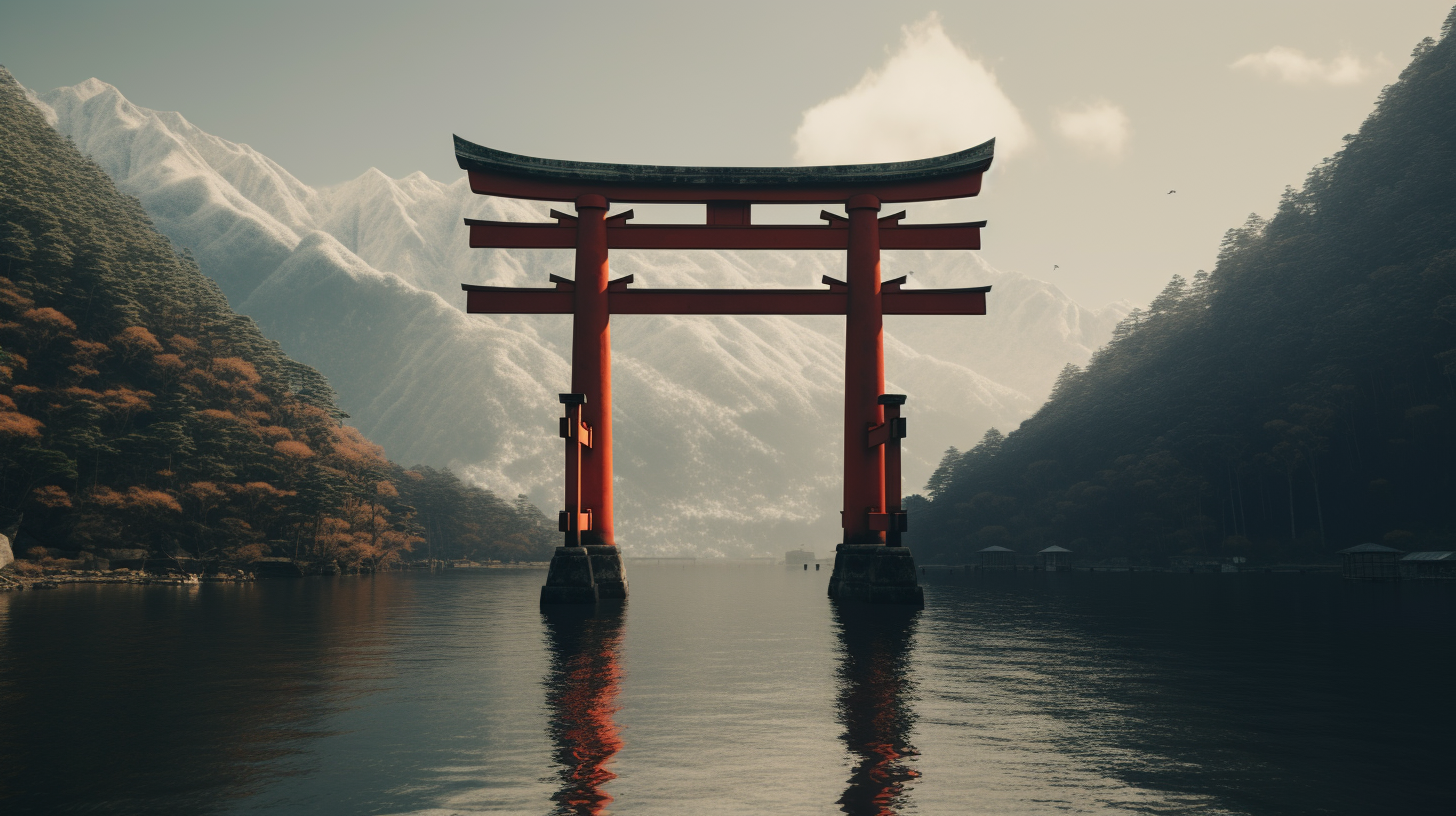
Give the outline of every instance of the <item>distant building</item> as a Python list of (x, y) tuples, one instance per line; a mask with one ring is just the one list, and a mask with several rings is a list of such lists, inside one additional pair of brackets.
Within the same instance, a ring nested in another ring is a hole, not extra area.
[(1067, 567), (1072, 550), (1055, 545), (1043, 549), (1037, 553), (1039, 568), (1048, 572)]
[(1400, 578), (1456, 578), (1456, 552), (1442, 551), (1410, 553), (1400, 560), (1399, 565)]
[(1343, 564), (1342, 574), (1345, 578), (1367, 580), (1391, 580), (1400, 578), (1399, 557), (1404, 551), (1373, 543), (1365, 543), (1339, 551), (1342, 556)]
[(1015, 569), (1017, 565), (1017, 555), (1015, 551), (999, 546), (989, 546), (979, 551), (980, 559), (980, 568), (985, 569)]
[(817, 559), (815, 552), (803, 550), (793, 550), (785, 553), (784, 564), (791, 566), (797, 566), (816, 563)]

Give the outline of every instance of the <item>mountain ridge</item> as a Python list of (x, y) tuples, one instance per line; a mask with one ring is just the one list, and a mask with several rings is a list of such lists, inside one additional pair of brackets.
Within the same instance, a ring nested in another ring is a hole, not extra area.
[[(558, 442), (547, 432), (555, 417), (554, 395), (569, 379), (569, 322), (550, 316), (466, 317), (458, 284), (541, 285), (551, 273), (570, 275), (569, 252), (469, 250), (462, 217), (543, 221), (545, 205), (470, 195), (464, 177), (446, 184), (417, 172), (395, 180), (374, 168), (339, 185), (314, 190), (256, 151), (203, 132), (180, 115), (141, 109), (100, 79), (34, 96), (57, 128), (98, 161), (125, 191), (138, 197), (164, 234), (191, 252), (233, 303), (294, 355), (328, 374), (353, 420), (393, 458), (449, 466), (502, 493), (524, 492), (547, 508), (557, 495)], [(838, 433), (841, 368), (839, 322), (831, 319), (652, 317), (614, 320), (621, 538), (656, 551), (682, 551), (689, 536), (722, 537), (724, 523), (756, 519), (718, 551), (772, 551), (810, 536), (832, 540), (837, 527)], [(886, 253), (886, 269), (914, 269), (913, 286), (994, 284), (993, 317), (978, 326), (951, 318), (889, 319), (886, 347), (889, 386), (910, 393), (917, 438), (906, 450), (910, 489), (928, 474), (942, 444), (966, 444), (987, 425), (1012, 425), (1031, 413), (1063, 363), (1085, 361), (1127, 309), (1115, 304), (1096, 311), (1079, 307), (1050, 285), (993, 269), (967, 253)], [(617, 253), (613, 265), (654, 286), (813, 286), (823, 274), (841, 274), (842, 258), (832, 253)], [(778, 481), (770, 501), (753, 481)]]

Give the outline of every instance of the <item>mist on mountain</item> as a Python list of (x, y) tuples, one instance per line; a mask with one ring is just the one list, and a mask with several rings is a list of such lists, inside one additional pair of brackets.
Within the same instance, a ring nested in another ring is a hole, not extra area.
[[(292, 355), (326, 373), (353, 422), (394, 459), (449, 467), (502, 494), (524, 493), (545, 508), (560, 502), (560, 443), (555, 436), (556, 398), (569, 384), (570, 319), (563, 316), (466, 316), (460, 283), (542, 286), (550, 273), (571, 277), (570, 251), (470, 250), (462, 218), (544, 221), (546, 205), (472, 195), (462, 177), (446, 184), (417, 173), (396, 180), (372, 169), (348, 183), (314, 190), (253, 149), (204, 132), (178, 114), (133, 106), (115, 87), (94, 79), (35, 98), (54, 126), (106, 169), (120, 189), (138, 198), (159, 228), (219, 284), (229, 301)], [(838, 541), (843, 326), (838, 318), (619, 316), (613, 320), (618, 536), (629, 552), (761, 553)], [(993, 285), (987, 318), (893, 317), (887, 320), (887, 390), (908, 393), (913, 433), (906, 446), (907, 483), (912, 490), (929, 476), (945, 444), (968, 446), (990, 425), (1013, 425), (1033, 412), (1065, 363), (1085, 363), (1128, 310), (1123, 303), (1092, 311), (1071, 301), (1054, 286), (991, 268), (972, 253), (885, 253), (886, 278), (913, 271), (911, 287)], [(638, 284), (665, 287), (814, 287), (824, 273), (842, 277), (842, 253), (618, 251), (612, 257), (614, 275), (634, 274)]]

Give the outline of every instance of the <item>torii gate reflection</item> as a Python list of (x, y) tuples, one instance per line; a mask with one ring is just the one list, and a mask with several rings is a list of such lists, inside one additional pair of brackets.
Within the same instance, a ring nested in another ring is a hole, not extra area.
[[(575, 281), (552, 276), (553, 288), (517, 288), (464, 285), (469, 314), (573, 314), (571, 392), (560, 397), (568, 409), (560, 430), (567, 443), (566, 508), (559, 516), (565, 540), (554, 556), (541, 603), (574, 603), (626, 597), (628, 587), (613, 532), (610, 316), (616, 314), (846, 315), (844, 430), (843, 543), (839, 545), (829, 591), (832, 598), (918, 605), (922, 597), (908, 549), (898, 545), (907, 524), (901, 501), (898, 447), (906, 426), (898, 411), (905, 397), (884, 394), (883, 315), (985, 315), (988, 287), (904, 291), (904, 278), (880, 281), (881, 249), (979, 249), (981, 223), (903, 225), (904, 211), (880, 218), (881, 204), (943, 200), (977, 195), (993, 156), (994, 141), (942, 157), (884, 164), (770, 168), (673, 167), (572, 162), (522, 156), (480, 146), (455, 137), (456, 157), (476, 194), (575, 203), (576, 215), (551, 210), (555, 223), (522, 223), (469, 220), (470, 246), (480, 248), (575, 248)], [(848, 257), (845, 281), (824, 277), (828, 289), (798, 290), (629, 289), (633, 275), (610, 280), (607, 253), (612, 249), (844, 249)], [(694, 203), (707, 205), (704, 225), (634, 225), (631, 210), (607, 217), (611, 203)], [(752, 204), (843, 204), (848, 217), (822, 212), (823, 225), (753, 225)]]
[(624, 629), (623, 608), (596, 610), (582, 606), (550, 607), (542, 611), (549, 644), (550, 669), (544, 683), (551, 717), (549, 727), (559, 784), (553, 796), (556, 816), (596, 816), (605, 812), (612, 799), (603, 787), (617, 776), (607, 767), (624, 745), (621, 733), (613, 718), (621, 681), (620, 655)]
[[(919, 752), (909, 740), (917, 719), (911, 701), (916, 690), (910, 665), (920, 611), (913, 608), (868, 609), (863, 606), (833, 603), (833, 621), (839, 646), (838, 687), (835, 704), (842, 740), (854, 763), (844, 792), (837, 803), (847, 816), (893, 816), (907, 808), (910, 787), (921, 775), (912, 765)], [(544, 684), (550, 717), (548, 727), (559, 784), (551, 797), (557, 803), (552, 816), (600, 816), (613, 800), (606, 788), (618, 775), (608, 767), (625, 745), (624, 735), (614, 719), (621, 687), (625, 619), (623, 606), (594, 607), (549, 605), (542, 610), (551, 663)]]

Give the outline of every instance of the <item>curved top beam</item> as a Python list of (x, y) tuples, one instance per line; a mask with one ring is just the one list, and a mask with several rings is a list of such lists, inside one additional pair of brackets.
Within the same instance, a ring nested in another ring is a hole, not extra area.
[(531, 157), (484, 147), (454, 136), (458, 165), (469, 172), (472, 190), (478, 194), (551, 201), (575, 201), (580, 195), (597, 194), (616, 202), (647, 203), (704, 203), (712, 201), (830, 204), (844, 201), (855, 194), (871, 194), (885, 202), (913, 202), (974, 196), (979, 192), (982, 174), (991, 166), (995, 139), (953, 154), (910, 161), (873, 164), (788, 167), (689, 167), (579, 162)]

